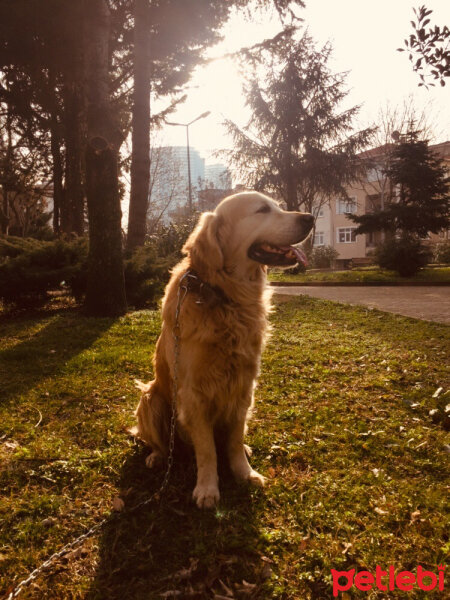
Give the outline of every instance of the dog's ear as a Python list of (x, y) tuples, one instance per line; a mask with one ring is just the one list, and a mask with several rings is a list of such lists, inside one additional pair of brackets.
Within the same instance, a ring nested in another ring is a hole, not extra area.
[(183, 248), (183, 252), (189, 255), (191, 259), (193, 268), (203, 272), (211, 270), (216, 271), (222, 268), (224, 263), (222, 248), (220, 243), (219, 232), (221, 224), (221, 218), (213, 212), (202, 213), (198, 224), (187, 240)]

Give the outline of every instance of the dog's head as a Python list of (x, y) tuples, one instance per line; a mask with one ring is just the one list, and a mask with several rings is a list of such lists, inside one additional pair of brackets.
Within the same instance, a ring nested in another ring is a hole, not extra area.
[(307, 262), (304, 253), (297, 245), (309, 235), (313, 225), (313, 216), (307, 213), (284, 211), (271, 198), (256, 192), (244, 192), (226, 198), (217, 207), (214, 212), (204, 213), (201, 217), (198, 225), (185, 244), (184, 251), (191, 256), (193, 267), (205, 273), (225, 268), (244, 274), (252, 270), (258, 263), (271, 266), (289, 266), (299, 262)]

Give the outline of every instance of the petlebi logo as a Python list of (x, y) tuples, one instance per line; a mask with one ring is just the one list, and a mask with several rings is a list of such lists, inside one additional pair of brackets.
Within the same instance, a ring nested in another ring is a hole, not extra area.
[(361, 571), (355, 574), (355, 568), (348, 571), (339, 571), (331, 568), (333, 583), (333, 596), (336, 597), (342, 592), (349, 590), (354, 586), (361, 591), (371, 591), (374, 587), (382, 591), (392, 591), (397, 590), (406, 591), (410, 591), (417, 588), (427, 592), (435, 590), (444, 591), (445, 582), (444, 577), (445, 566), (440, 564), (437, 568), (437, 573), (424, 569), (420, 564), (417, 568), (416, 573), (409, 571), (401, 571), (396, 573), (395, 568), (392, 564), (385, 570), (377, 564), (375, 574), (368, 571)]

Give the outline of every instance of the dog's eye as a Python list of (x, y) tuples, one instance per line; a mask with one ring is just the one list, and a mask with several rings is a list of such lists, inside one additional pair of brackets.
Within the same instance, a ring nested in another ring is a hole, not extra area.
[(270, 206), (266, 204), (262, 206), (255, 212), (258, 213), (269, 213), (271, 210)]

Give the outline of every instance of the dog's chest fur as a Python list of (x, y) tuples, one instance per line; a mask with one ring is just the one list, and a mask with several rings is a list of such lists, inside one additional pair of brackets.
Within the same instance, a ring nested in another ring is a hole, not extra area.
[[(238, 408), (247, 409), (251, 401), (255, 378), (258, 376), (261, 353), (266, 331), (266, 307), (261, 301), (243, 308), (232, 304), (210, 311), (201, 306), (191, 307), (196, 313), (196, 318), (191, 321), (195, 325), (190, 333), (193, 337), (185, 347), (188, 353), (191, 348), (189, 356), (182, 356), (188, 370), (185, 374), (191, 381), (192, 385), (207, 402), (210, 415), (214, 421), (218, 418), (228, 420)], [(192, 350), (194, 341), (195, 352)]]

